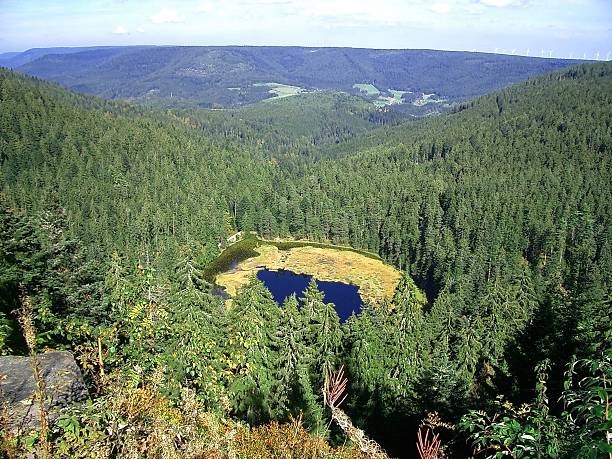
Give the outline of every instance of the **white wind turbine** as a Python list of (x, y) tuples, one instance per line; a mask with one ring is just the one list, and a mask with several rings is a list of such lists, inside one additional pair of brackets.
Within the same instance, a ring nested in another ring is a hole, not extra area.
[(530, 54), (530, 50), (528, 47), (526, 50), (526, 56), (529, 56)]

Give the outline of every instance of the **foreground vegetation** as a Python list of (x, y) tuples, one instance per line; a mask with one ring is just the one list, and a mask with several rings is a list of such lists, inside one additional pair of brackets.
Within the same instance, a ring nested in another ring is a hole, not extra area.
[[(604, 457), (609, 454), (610, 408), (610, 278), (612, 271), (610, 249), (612, 116), (608, 107), (612, 90), (611, 64), (581, 66), (515, 86), (463, 105), (453, 115), (377, 130), (339, 144), (345, 156), (323, 146), (316, 160), (291, 164), (216, 136), (204, 135), (193, 120), (80, 96), (4, 71), (0, 72), (0, 179), (2, 184), (0, 274), (2, 353), (29, 352), (14, 311), (31, 304), (37, 351), (55, 347), (74, 350), (87, 377), (93, 402), (69, 415), (44, 435), (30, 440), (35, 447), (69, 457), (168, 456), (254, 454), (251, 448), (285, 448), (292, 431), (306, 446), (339, 455), (354, 453), (342, 447), (347, 438), (329, 421), (333, 415), (320, 394), (327, 373), (344, 365), (348, 381), (345, 414), (392, 455), (411, 455), (419, 426), (439, 432), (448, 456), (463, 457), (476, 447), (484, 457)], [(396, 308), (366, 308), (343, 324), (312, 283), (301, 299), (289, 298), (281, 309), (256, 279), (238, 289), (230, 311), (213, 295), (204, 271), (229, 233), (257, 230), (264, 238), (288, 237), (344, 244), (375, 252), (404, 273), (392, 300)], [(5, 452), (26, 445), (27, 435), (11, 438), (4, 429)]]

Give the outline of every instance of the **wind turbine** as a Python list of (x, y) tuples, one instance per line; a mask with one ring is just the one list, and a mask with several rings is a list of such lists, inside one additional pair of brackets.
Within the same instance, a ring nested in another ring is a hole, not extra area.
[(595, 54), (596, 58), (595, 56), (595, 60), (599, 60), (600, 54), (600, 53), (598, 50)]
[(549, 50), (549, 58), (553, 57), (552, 56), (552, 50)]
[(610, 54), (612, 54), (608, 51), (606, 55), (606, 61), (610, 60)]
[(494, 50), (494, 53), (498, 53), (499, 48), (497, 46)]
[(541, 48), (541, 56), (539, 57), (544, 57), (544, 50), (545, 49)]
[(583, 55), (583, 59), (586, 60), (586, 52), (584, 52)]
[(516, 54), (516, 48), (514, 48), (513, 50), (512, 48), (511, 54), (514, 55)]
[(529, 56), (530, 54), (530, 50), (528, 47), (526, 51), (526, 56)]

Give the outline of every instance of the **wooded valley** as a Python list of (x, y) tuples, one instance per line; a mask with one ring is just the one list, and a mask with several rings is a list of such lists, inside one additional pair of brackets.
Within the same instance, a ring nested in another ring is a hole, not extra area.
[[(171, 110), (78, 94), (42, 80), (0, 68), (0, 352), (4, 355), (63, 348), (75, 353), (92, 400), (65, 413), (41, 436), (2, 439), (3, 454), (14, 457), (36, 445), (60, 457), (370, 457), (334, 423), (321, 391), (327, 376), (343, 367), (348, 381), (343, 412), (391, 457), (416, 457), (417, 431), (439, 433), (445, 457), (607, 457), (612, 452), (610, 423), (612, 315), (610, 290), (612, 271), (612, 63), (578, 65), (536, 77), (472, 99), (460, 99), (443, 115), (415, 119), (375, 108), (361, 98), (331, 91), (319, 91), (228, 110), (207, 110), (186, 106)], [(202, 273), (226, 245), (228, 235), (255, 231), (265, 239), (302, 240), (343, 245), (372, 252), (403, 273), (393, 298), (382, 305), (368, 305), (341, 325), (332, 304), (327, 304), (313, 282), (300, 298), (290, 297), (280, 308), (257, 278), (240, 288), (228, 308)], [(22, 329), (29, 319), (35, 330), (35, 343), (29, 342)]]

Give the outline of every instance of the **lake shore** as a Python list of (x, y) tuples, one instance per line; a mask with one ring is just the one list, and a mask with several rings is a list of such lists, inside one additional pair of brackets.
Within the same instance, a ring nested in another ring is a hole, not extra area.
[[(239, 257), (235, 263), (225, 260), (228, 270), (217, 274), (214, 279), (215, 283), (224, 288), (230, 296), (234, 296), (239, 288), (245, 284), (262, 269), (291, 271), (297, 274), (311, 275), (319, 280), (341, 282), (356, 285), (364, 303), (380, 304), (385, 300), (390, 300), (401, 277), (401, 273), (391, 266), (387, 265), (380, 259), (362, 254), (345, 247), (337, 247), (319, 244), (309, 245), (301, 243), (296, 247), (292, 241), (287, 243), (258, 240), (256, 244), (245, 244), (244, 253), (234, 248), (233, 252)], [(286, 249), (282, 244), (288, 244)]]

